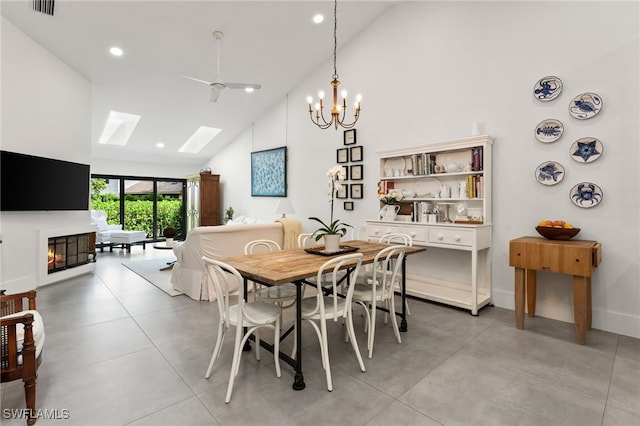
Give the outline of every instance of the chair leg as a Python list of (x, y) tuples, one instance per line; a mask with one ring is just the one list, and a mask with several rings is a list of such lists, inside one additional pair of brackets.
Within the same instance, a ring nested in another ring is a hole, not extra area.
[[(236, 375), (239, 370), (239, 364), (242, 352), (242, 347), (244, 339), (242, 335), (243, 331), (242, 323), (236, 326), (236, 336), (234, 345), (234, 349), (233, 358), (227, 392), (225, 399), (225, 403), (229, 403), (230, 401), (234, 383)], [(250, 333), (249, 331), (247, 337)]]
[(207, 379), (210, 377), (215, 360), (219, 357), (221, 350), (222, 342), (224, 338), (225, 332), (225, 326), (221, 321), (219, 324), (217, 339), (210, 362), (207, 370), (205, 376)]
[(394, 333), (397, 339), (398, 343), (401, 343), (401, 338), (397, 322), (395, 310), (395, 303), (393, 297), (392, 298), (388, 300), (388, 303), (390, 308), (392, 324), (393, 325)]
[(351, 343), (357, 358), (361, 371), (365, 372), (366, 370), (357, 344), (355, 332), (353, 324), (352, 312), (353, 311), (349, 310), (347, 316), (347, 325), (348, 331), (351, 337), (350, 336)]
[(328, 348), (328, 340), (327, 336), (326, 323), (325, 321), (321, 321), (321, 347), (323, 362), (325, 367), (325, 371), (328, 391), (332, 391), (332, 380), (330, 366)]
[(371, 323), (369, 328), (369, 332), (367, 336), (368, 338), (368, 342), (367, 346), (368, 350), (368, 358), (370, 359), (372, 358), (374, 341), (375, 336), (376, 318), (377, 306), (375, 302), (372, 302), (371, 307)]
[(276, 377), (281, 377), (281, 373), (279, 355), (280, 334), (281, 326), (280, 318), (278, 318), (276, 322), (274, 333), (274, 360), (276, 372)]
[(24, 381), (25, 394), (26, 402), (26, 406), (29, 411), (29, 416), (27, 420), (27, 425), (31, 426), (31, 425), (35, 424), (37, 419), (35, 415), (36, 411), (36, 376), (23, 379)]

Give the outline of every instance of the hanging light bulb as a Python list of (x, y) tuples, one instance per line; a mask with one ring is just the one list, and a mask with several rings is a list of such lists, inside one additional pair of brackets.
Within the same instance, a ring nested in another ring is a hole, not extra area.
[(319, 101), (313, 108), (313, 99), (311, 96), (307, 97), (308, 108), (311, 120), (315, 124), (323, 130), (332, 126), (337, 130), (339, 126), (345, 128), (352, 128), (359, 118), (361, 106), (360, 104), (361, 96), (357, 95), (354, 105), (354, 116), (353, 121), (349, 123), (345, 122), (347, 107), (347, 94), (346, 90), (341, 91), (342, 102), (339, 102), (338, 95), (338, 88), (340, 84), (338, 77), (336, 62), (337, 62), (337, 0), (334, 0), (334, 52), (333, 56), (334, 70), (331, 83), (333, 96), (332, 101), (331, 116), (328, 121), (324, 115), (324, 92), (320, 91), (318, 95)]

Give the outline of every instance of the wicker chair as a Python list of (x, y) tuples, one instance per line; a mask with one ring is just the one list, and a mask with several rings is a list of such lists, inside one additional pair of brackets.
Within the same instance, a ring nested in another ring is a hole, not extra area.
[[(22, 379), (25, 387), (26, 406), (29, 411), (29, 416), (27, 420), (27, 425), (33, 425), (37, 419), (35, 407), (36, 403), (36, 386), (37, 370), (42, 358), (42, 346), (44, 342), (44, 329), (40, 315), (36, 311), (36, 291), (32, 290), (27, 292), (9, 295), (0, 295), (0, 343), (1, 382), (5, 382)], [(28, 299), (28, 311), (24, 311), (24, 305)]]

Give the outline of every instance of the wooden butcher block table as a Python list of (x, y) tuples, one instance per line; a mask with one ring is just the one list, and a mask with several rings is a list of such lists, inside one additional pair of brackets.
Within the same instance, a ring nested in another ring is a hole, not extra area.
[(592, 317), (591, 284), (591, 276), (601, 261), (601, 244), (596, 241), (582, 240), (549, 240), (544, 238), (525, 236), (510, 241), (509, 264), (515, 268), (515, 305), (516, 327), (520, 329), (524, 329), (524, 316), (525, 288), (526, 294), (528, 315), (534, 318), (536, 299), (536, 271), (550, 272), (573, 275), (574, 318), (577, 342), (585, 345), (587, 330), (591, 329)]

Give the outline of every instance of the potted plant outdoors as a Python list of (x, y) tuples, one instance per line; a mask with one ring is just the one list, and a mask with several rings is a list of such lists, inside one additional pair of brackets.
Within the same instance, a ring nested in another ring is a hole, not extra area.
[(177, 229), (172, 227), (168, 227), (163, 230), (163, 235), (165, 238), (165, 242), (166, 246), (171, 247), (173, 246), (174, 238), (177, 234)]
[(378, 197), (379, 200), (383, 205), (379, 213), (382, 220), (394, 221), (400, 208), (400, 201), (404, 198), (402, 193), (394, 189), (385, 194), (380, 194)]
[(340, 248), (340, 238), (344, 236), (351, 225), (342, 222), (338, 219), (334, 219), (333, 209), (336, 192), (342, 188), (342, 183), (345, 179), (345, 170), (343, 166), (337, 165), (327, 171), (327, 176), (329, 176), (328, 185), (328, 195), (330, 198), (330, 219), (328, 224), (317, 217), (309, 217), (309, 219), (318, 222), (322, 226), (313, 232), (312, 237), (317, 241), (324, 238), (325, 251), (330, 252), (338, 252)]

